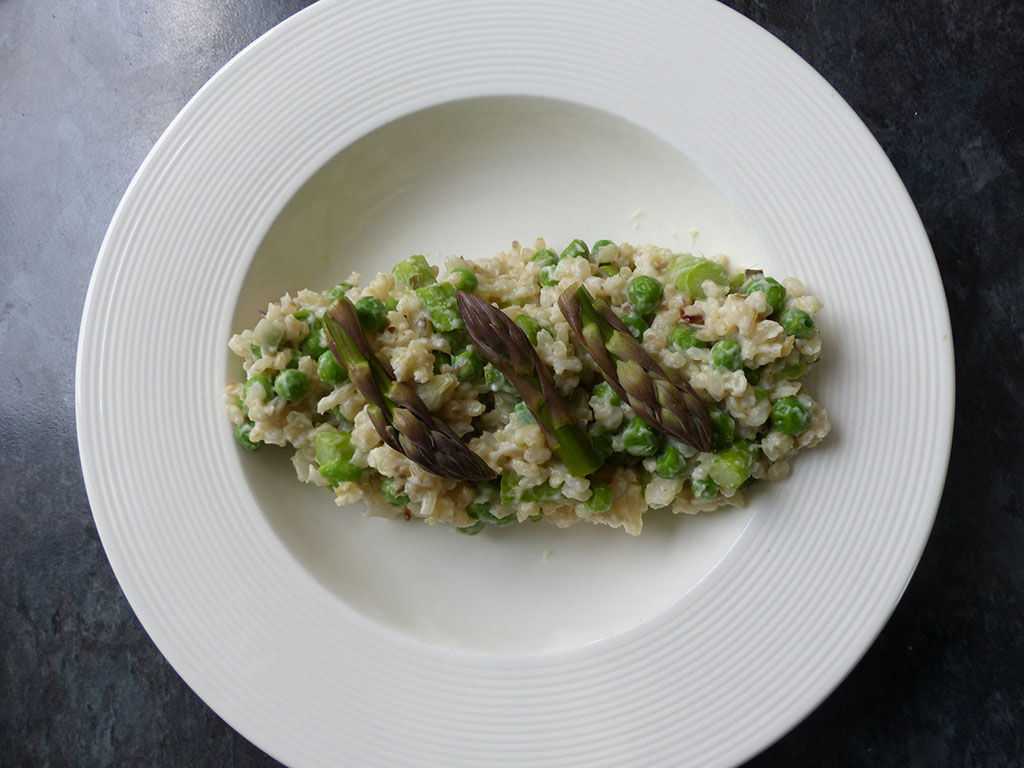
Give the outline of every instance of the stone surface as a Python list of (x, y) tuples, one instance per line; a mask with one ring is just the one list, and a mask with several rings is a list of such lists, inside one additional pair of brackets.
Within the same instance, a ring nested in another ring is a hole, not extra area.
[[(5, 0), (0, 3), (0, 452), (0, 766), (207, 766), (253, 768), (279, 765), (228, 727), (189, 690), (153, 646), (128, 606), (105, 559), (89, 510), (77, 456), (74, 419), (74, 367), (78, 324), (92, 264), (117, 201), (150, 146), (185, 102), (235, 51), (307, 3), (285, 0), (124, 0), (118, 3)], [(1012, 0), (864, 0), (855, 4), (814, 0), (734, 0), (728, 4), (780, 37), (819, 71), (857, 111), (888, 154), (919, 208), (942, 274), (953, 323), (958, 385), (955, 445), (937, 524), (916, 575), (888, 625), (844, 683), (802, 723), (747, 767), (805, 766), (853, 767), (1024, 766), (1024, 532), (1020, 382), (1024, 366), (1024, 5)]]

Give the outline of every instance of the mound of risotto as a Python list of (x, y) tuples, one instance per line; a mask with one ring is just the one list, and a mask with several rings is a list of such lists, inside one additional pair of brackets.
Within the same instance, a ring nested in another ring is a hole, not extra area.
[(465, 534), (490, 526), (545, 521), (562, 528), (583, 521), (617, 527), (637, 536), (648, 509), (692, 514), (743, 503), (743, 490), (755, 482), (784, 479), (797, 452), (819, 443), (831, 430), (827, 412), (806, 390), (801, 378), (820, 357), (822, 341), (815, 320), (822, 306), (794, 277), (778, 281), (757, 271), (731, 272), (724, 256), (710, 258), (656, 247), (575, 240), (559, 253), (539, 238), (531, 247), (516, 243), (492, 259), (449, 258), (442, 270), (417, 254), (363, 285), (359, 273), (323, 292), (302, 290), (269, 305), (253, 327), (231, 337), (229, 347), (242, 361), (245, 379), (225, 387), (225, 404), (240, 446), (254, 451), (268, 444), (287, 448), (299, 480), (329, 489), (340, 506), (362, 501), (368, 513), (449, 524)]

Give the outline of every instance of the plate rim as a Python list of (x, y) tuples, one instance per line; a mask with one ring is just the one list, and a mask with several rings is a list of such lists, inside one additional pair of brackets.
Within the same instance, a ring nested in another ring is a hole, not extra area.
[[(161, 173), (173, 159), (166, 156), (179, 127), (203, 108), (205, 101), (214, 90), (223, 86), (230, 75), (244, 69), (247, 61), (257, 56), (266, 43), (311, 28), (317, 18), (342, 5), (329, 0), (308, 7), (262, 35), (233, 58), (195, 95), (175, 118), (147, 156), (121, 199), (101, 246), (84, 305), (76, 361), (75, 396), (79, 445), (90, 446), (94, 435), (89, 433), (95, 417), (88, 412), (87, 393), (83, 389), (95, 334), (86, 333), (102, 320), (100, 302), (102, 292), (109, 290), (109, 281), (104, 285), (105, 271), (113, 260), (116, 247), (121, 247), (120, 254), (124, 256), (123, 246), (115, 242), (131, 216), (142, 215), (128, 210), (135, 203), (143, 183), (150, 183), (159, 164)], [(819, 685), (810, 706), (796, 716), (790, 713), (788, 725), (780, 731), (776, 728), (773, 735), (761, 738), (757, 744), (747, 744), (740, 750), (746, 759), (761, 751), (806, 717), (849, 673), (869, 647), (895, 609), (920, 559), (937, 512), (952, 443), (955, 381), (951, 364), (943, 394), (945, 430), (939, 436), (945, 444), (945, 460), (937, 480), (932, 480), (931, 493), (925, 506), (931, 513), (919, 516), (914, 538), (919, 544), (913, 560), (901, 563), (904, 574), (892, 604), (883, 611), (884, 617), (879, 621), (879, 610), (872, 615), (874, 626), (870, 639), (844, 669), (833, 669), (828, 682)], [(191, 667), (175, 650), (176, 640), (168, 636), (158, 640), (149, 627), (161, 623), (150, 614), (153, 609), (135, 586), (129, 587), (125, 582), (132, 582), (133, 566), (119, 556), (117, 524), (100, 502), (92, 505), (93, 515), (105, 550), (130, 604), (157, 645), (175, 669)], [(877, 151), (876, 160), (890, 185), (894, 179), (905, 195), (903, 216), (912, 215), (916, 220), (919, 232), (930, 252), (925, 233), (911, 201), (888, 158), (849, 108), (841, 103), (857, 123), (852, 130), (862, 130)], [(90, 500), (103, 498), (106, 485), (110, 482), (105, 475), (102, 459), (88, 449), (79, 454)], [(951, 363), (953, 354), (951, 337), (948, 333), (949, 318), (937, 265), (932, 257), (931, 290), (941, 296), (947, 331), (945, 345)], [(801, 58), (772, 37), (784, 55), (797, 60), (812, 73), (818, 89), (823, 85), (832, 90)], [(262, 734), (250, 735), (245, 723), (231, 719), (232, 726), (264, 750)], [(759, 36), (769, 34), (741, 15), (722, 6), (723, 10), (755, 28)], [(183, 674), (184, 680), (206, 700), (193, 680)], [(713, 3), (704, 3), (701, 7), (711, 14), (718, 12), (706, 10)], [(572, 8), (571, 0), (560, 5)], [(217, 694), (209, 694), (216, 700)], [(276, 756), (275, 751), (266, 750)]]

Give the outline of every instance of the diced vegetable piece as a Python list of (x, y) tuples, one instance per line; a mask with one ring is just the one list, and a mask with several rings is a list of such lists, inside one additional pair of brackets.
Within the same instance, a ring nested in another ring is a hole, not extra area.
[(462, 323), (456, 298), (456, 288), (450, 282), (430, 285), (417, 289), (416, 293), (422, 303), (423, 309), (436, 331), (443, 332), (453, 331), (462, 327)]
[(264, 317), (259, 320), (253, 330), (253, 339), (262, 349), (271, 350), (276, 350), (284, 339), (285, 329), (282, 323), (276, 320), (271, 320)]
[(403, 288), (416, 289), (436, 283), (435, 272), (423, 255), (415, 254), (406, 260), (399, 263), (393, 268), (392, 272), (398, 285)]
[(518, 394), (515, 389), (508, 382), (503, 374), (491, 363), (484, 364), (484, 377), (485, 383), (492, 392), (503, 392), (511, 394)]
[(391, 506), (402, 508), (409, 506), (410, 500), (408, 496), (397, 492), (394, 487), (395, 483), (394, 478), (388, 477), (384, 477), (381, 483), (381, 490), (386, 502)]
[(536, 346), (539, 332), (544, 329), (550, 333), (548, 326), (541, 321), (523, 312), (519, 314), (514, 318), (514, 322), (525, 332), (532, 345)]
[(360, 478), (364, 469), (352, 462), (355, 450), (351, 443), (351, 432), (342, 430), (335, 430), (318, 433), (315, 439), (315, 457), (321, 474), (330, 484), (335, 486), (342, 482), (357, 482)]
[(704, 258), (687, 254), (679, 254), (669, 264), (666, 270), (666, 276), (675, 286), (679, 290), (687, 293), (694, 300), (707, 298), (703, 288), (703, 283), (708, 280), (723, 286), (729, 286), (729, 276), (726, 268), (722, 265)]
[(519, 401), (512, 409), (509, 416), (510, 423), (517, 426), (524, 426), (537, 422), (525, 402)]
[(451, 364), (452, 370), (456, 377), (461, 381), (471, 381), (479, 378), (484, 375), (484, 363), (482, 359), (472, 348), (468, 347), (463, 350), (452, 357)]
[(473, 292), (477, 287), (479, 283), (478, 278), (472, 271), (466, 268), (455, 268), (450, 275), (454, 279), (450, 280), (457, 290), (468, 292)]

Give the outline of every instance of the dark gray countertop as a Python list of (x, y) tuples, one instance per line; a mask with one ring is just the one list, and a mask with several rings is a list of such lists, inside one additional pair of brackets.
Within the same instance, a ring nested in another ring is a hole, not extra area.
[[(97, 537), (83, 485), (74, 432), (74, 372), (78, 324), (93, 262), (118, 200), (149, 148), (189, 97), (231, 56), (268, 28), (308, 4), (297, 0), (134, 0), (67, 3), (50, 0), (0, 0), (0, 583), (0, 766), (271, 766), (277, 764), (229, 728), (188, 689), (151, 643), (119, 590)], [(957, 416), (950, 470), (936, 526), (917, 572), (887, 627), (843, 684), (805, 721), (748, 765), (752, 768), (783, 766), (1024, 766), (1024, 539), (1021, 380), (1024, 367), (1024, 4), (1012, 0), (865, 0), (856, 4), (818, 0), (734, 0), (728, 3), (777, 35), (811, 63), (847, 99), (879, 140), (909, 189), (931, 238), (950, 306), (957, 359)]]

